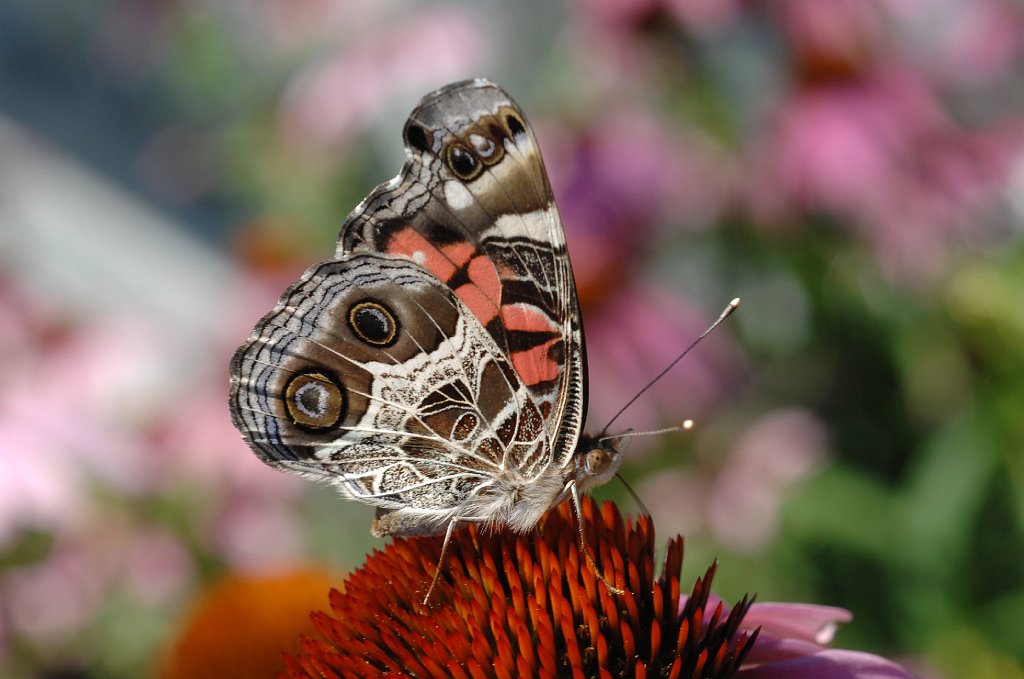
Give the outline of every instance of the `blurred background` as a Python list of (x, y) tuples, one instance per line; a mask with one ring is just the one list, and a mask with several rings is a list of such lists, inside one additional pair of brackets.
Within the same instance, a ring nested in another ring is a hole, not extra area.
[[(210, 588), (266, 575), (329, 571), (335, 583), (380, 543), (369, 536), (370, 509), (264, 467), (240, 441), (227, 412), (227, 361), (257, 319), (307, 266), (332, 256), (338, 226), (370, 188), (396, 174), (402, 161), (401, 123), (422, 94), (453, 80), (489, 76), (515, 96), (537, 131), (563, 217), (583, 303), (590, 355), (591, 428), (599, 428), (737, 295), (744, 306), (616, 424), (649, 429), (692, 417), (695, 431), (634, 440), (623, 472), (654, 516), (661, 537), (687, 535), (686, 575), (694, 578), (718, 557), (720, 595), (841, 605), (856, 615), (837, 645), (885, 654), (935, 678), (1024, 677), (1024, 8), (1018, 0), (785, 0), (605, 0), (419, 3), (408, 0), (7, 0), (0, 5), (0, 676), (129, 678), (156, 672)], [(225, 647), (236, 628), (230, 615), (206, 635)], [(637, 511), (620, 484), (597, 493)]]

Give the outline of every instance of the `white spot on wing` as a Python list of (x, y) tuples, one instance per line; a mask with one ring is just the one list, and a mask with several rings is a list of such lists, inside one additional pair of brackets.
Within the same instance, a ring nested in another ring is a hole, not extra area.
[(506, 214), (499, 216), (494, 225), (485, 233), (485, 237), (503, 236), (508, 237), (526, 237), (546, 243), (553, 243), (552, 237), (556, 231), (560, 233), (560, 229), (552, 229), (552, 225), (558, 223), (558, 219), (553, 207), (549, 207), (522, 214)]
[[(295, 393), (293, 399), (293, 403), (302, 413), (311, 418), (316, 419), (320, 419), (324, 417), (326, 413), (329, 399), (329, 395), (326, 389), (321, 385), (310, 382), (308, 382), (300, 387)], [(307, 403), (305, 399), (306, 394), (311, 391), (315, 392), (316, 404), (315, 410), (308, 407)]]
[(444, 183), (444, 189), (445, 199), (453, 209), (459, 210), (464, 209), (472, 203), (472, 195), (468, 189), (461, 183), (457, 181), (451, 180)]
[(496, 146), (492, 140), (475, 133), (470, 135), (470, 141), (479, 156), (484, 158), (488, 158), (492, 156), (496, 148)]

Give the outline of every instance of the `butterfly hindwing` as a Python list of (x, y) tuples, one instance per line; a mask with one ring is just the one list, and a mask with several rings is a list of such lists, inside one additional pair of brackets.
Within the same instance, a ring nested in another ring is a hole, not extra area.
[(283, 295), (275, 309), (262, 319), (233, 359), (231, 404), (235, 424), (263, 460), (273, 465), (333, 482), (347, 495), (395, 513), (408, 529), (423, 533), (443, 529), (453, 512), (508, 467), (533, 476), (550, 462), (551, 447), (540, 410), (498, 346), (456, 295), (432, 274), (404, 260), (381, 255), (355, 255), (313, 267)]

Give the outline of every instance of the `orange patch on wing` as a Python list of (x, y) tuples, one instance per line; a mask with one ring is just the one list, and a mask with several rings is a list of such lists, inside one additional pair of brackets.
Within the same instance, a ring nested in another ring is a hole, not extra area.
[(477, 252), (476, 248), (470, 243), (463, 241), (442, 246), (441, 252), (457, 266), (462, 266)]
[(494, 301), (489, 298), (480, 288), (472, 284), (464, 284), (455, 290), (455, 294), (470, 310), (473, 314), (481, 323), (485, 325), (493, 319), (498, 313), (498, 308)]
[(553, 380), (558, 377), (561, 371), (561, 366), (549, 357), (549, 349), (561, 340), (554, 339), (529, 349), (512, 353), (511, 360), (516, 371), (527, 386), (531, 386), (539, 383)]
[(453, 263), (447, 254), (439, 249), (411, 227), (406, 227), (392, 235), (386, 247), (387, 254), (399, 255), (419, 263), (441, 280), (447, 282), (454, 274), (458, 268), (457, 264)]
[(501, 283), (491, 260), (485, 256), (477, 256), (471, 260), (466, 270), (470, 283), (464, 284), (455, 290), (456, 295), (466, 304), (477, 318), (485, 325), (498, 315), (501, 296)]
[(471, 282), (477, 286), (487, 298), (491, 300), (495, 308), (500, 304), (502, 291), (500, 279), (491, 259), (485, 256), (477, 256), (472, 260), (467, 268), (467, 274)]
[(525, 304), (508, 304), (502, 307), (502, 320), (506, 328), (510, 330), (541, 332), (559, 332), (559, 326), (552, 321), (549, 316), (540, 309), (534, 306)]
[(454, 292), (484, 326), (498, 315), (501, 298), (501, 282), (493, 260), (483, 255), (479, 255), (476, 247), (471, 243), (465, 241), (447, 244), (439, 248), (410, 226), (397, 231), (388, 242), (386, 253), (399, 255), (420, 263), (440, 280), (448, 284), (461, 267), (465, 266), (469, 283), (459, 286)]

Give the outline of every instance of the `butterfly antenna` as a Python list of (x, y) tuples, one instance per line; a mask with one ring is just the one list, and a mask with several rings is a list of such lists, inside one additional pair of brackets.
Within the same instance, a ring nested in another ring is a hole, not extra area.
[(736, 310), (740, 304), (740, 298), (734, 298), (725, 308), (717, 319), (657, 375), (651, 380), (616, 413), (601, 431), (600, 438), (604, 437), (611, 426), (624, 412), (663, 377), (684, 357), (713, 330)]
[(694, 421), (691, 419), (686, 419), (681, 424), (655, 430), (635, 431), (628, 430), (619, 434), (602, 436), (596, 440), (599, 443), (613, 440), (618, 441), (627, 438), (642, 436), (660, 435), (673, 432), (690, 431), (694, 426)]
[[(629, 431), (623, 433), (615, 436), (606, 436), (597, 440), (600, 442), (613, 439), (618, 441), (624, 438), (638, 436), (654, 435), (679, 431), (688, 431), (692, 429), (694, 425), (693, 420), (687, 419), (680, 425), (657, 430), (637, 432)], [(649, 511), (639, 496), (632, 487), (620, 473), (616, 472), (615, 476), (622, 484), (631, 496), (643, 515), (651, 516)]]

